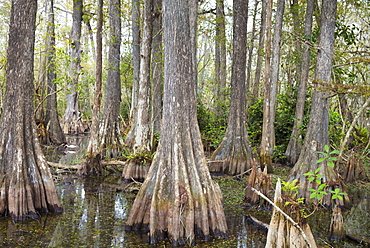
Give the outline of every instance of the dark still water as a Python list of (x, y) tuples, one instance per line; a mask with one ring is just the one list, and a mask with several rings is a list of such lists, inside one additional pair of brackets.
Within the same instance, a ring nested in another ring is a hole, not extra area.
[[(56, 216), (51, 215), (43, 216), (38, 220), (19, 222), (14, 222), (6, 218), (0, 218), (0, 247), (131, 247), (172, 247), (167, 243), (162, 243), (155, 246), (148, 245), (147, 235), (124, 231), (126, 221), (137, 191), (121, 191), (128, 185), (122, 182), (120, 175), (107, 177), (99, 179), (95, 178), (84, 178), (68, 173), (56, 173), (55, 177), (56, 187), (64, 209), (64, 213)], [(268, 224), (271, 213), (267, 211), (259, 211), (243, 207), (237, 204), (229, 204), (225, 209), (229, 230), (229, 238), (224, 240), (216, 240), (209, 242), (197, 243), (196, 247), (236, 247), (241, 248), (248, 247), (265, 247), (266, 233), (246, 222), (246, 216), (251, 215)], [(343, 214), (347, 231), (352, 234), (370, 238), (370, 207), (369, 190), (362, 191), (352, 191), (352, 195), (356, 192), (352, 206), (345, 210)], [(331, 216), (331, 209), (315, 212), (310, 218), (309, 222), (318, 246), (325, 247), (367, 247), (348, 241), (335, 243), (327, 239)], [(83, 144), (76, 140), (79, 149), (82, 153), (71, 152), (61, 157), (57, 154), (52, 154), (49, 160), (65, 164), (76, 164), (83, 157)], [(236, 196), (225, 192), (226, 198)], [(52, 155), (56, 155), (54, 160)], [(231, 184), (231, 188), (236, 187)]]
[[(140, 235), (130, 232), (125, 232), (124, 228), (135, 194), (115, 190), (115, 185), (122, 185), (120, 177), (110, 177), (101, 182), (96, 179), (85, 179), (71, 175), (60, 175), (57, 180), (57, 190), (62, 202), (65, 212), (56, 216), (44, 216), (38, 220), (22, 222), (13, 222), (6, 218), (0, 218), (0, 247), (149, 247), (146, 235)], [(229, 239), (196, 244), (196, 247), (264, 247), (266, 236), (264, 232), (246, 222), (245, 215), (250, 214), (268, 223), (270, 213), (264, 211), (248, 210), (242, 207), (235, 206), (226, 210), (229, 229)], [(356, 235), (368, 236), (370, 228), (370, 199), (363, 198), (358, 204), (345, 212), (347, 230)], [(315, 218), (309, 220), (318, 244), (328, 247), (367, 247), (349, 242), (341, 242), (335, 243), (327, 241), (327, 234), (331, 215), (329, 210), (315, 213)], [(156, 247), (172, 247), (166, 243), (162, 243)]]

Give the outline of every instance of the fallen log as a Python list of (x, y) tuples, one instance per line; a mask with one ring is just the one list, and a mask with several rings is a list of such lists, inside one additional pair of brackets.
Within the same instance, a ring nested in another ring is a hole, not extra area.
[(51, 166), (59, 169), (72, 170), (79, 170), (83, 167), (82, 166), (81, 164), (75, 165), (64, 165), (59, 163), (51, 162), (48, 161), (47, 163)]
[(256, 226), (260, 229), (266, 232), (268, 232), (269, 226), (269, 224), (265, 223), (250, 215), (247, 215), (246, 218), (247, 222), (252, 224)]
[(349, 239), (353, 241), (355, 241), (359, 243), (359, 244), (363, 244), (369, 246), (370, 246), (370, 239), (363, 237), (355, 235), (347, 234), (345, 236)]

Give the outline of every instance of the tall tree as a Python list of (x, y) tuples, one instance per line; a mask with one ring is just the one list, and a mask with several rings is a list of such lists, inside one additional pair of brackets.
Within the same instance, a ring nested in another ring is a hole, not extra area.
[(55, 33), (54, 10), (54, 0), (50, 0), (49, 5), (48, 13), (47, 34), (47, 95), (48, 93), (47, 99), (45, 121), (46, 127), (49, 134), (50, 139), (53, 144), (58, 145), (66, 143), (66, 139), (61, 127), (57, 110), (57, 91), (55, 66), (55, 51), (56, 53), (55, 44)]
[(143, 26), (142, 38), (140, 46), (140, 62), (139, 85), (138, 94), (137, 105), (135, 109), (133, 118), (136, 119), (135, 124), (131, 128), (130, 132), (134, 132), (134, 134), (128, 134), (128, 136), (132, 137), (132, 140), (126, 139), (129, 146), (133, 147), (134, 152), (150, 151), (150, 140), (149, 138), (150, 132), (149, 104), (150, 96), (149, 92), (150, 88), (150, 72), (151, 50), (152, 41), (153, 25), (153, 0), (144, 0), (144, 11), (143, 15), (144, 19)]
[(164, 0), (164, 7), (165, 86), (161, 137), (157, 151), (147, 176), (135, 200), (127, 222), (127, 229), (150, 228), (150, 243), (155, 243), (167, 237), (174, 246), (193, 242), (196, 235), (208, 240), (211, 235), (224, 237), (226, 232), (226, 222), (221, 202), (221, 193), (217, 184), (213, 182), (208, 171), (201, 141), (200, 131), (197, 123), (195, 87), (193, 74), (195, 73), (192, 61), (192, 46), (189, 21), (190, 5), (188, 1), (178, 0)]
[[(257, 0), (254, 3), (254, 7), (252, 25), (251, 37), (250, 44), (251, 44), (248, 50), (247, 66), (246, 71), (247, 69), (246, 82), (247, 92), (249, 92), (249, 97), (250, 99), (251, 83), (251, 77), (252, 67), (253, 53), (255, 40), (256, 32), (256, 27), (257, 17), (258, 7), (260, 2)], [(247, 104), (251, 105), (251, 102), (247, 100)]]
[[(284, 16), (285, 0), (278, 0), (275, 18), (273, 41), (270, 45), (270, 36), (271, 30), (268, 30), (266, 42), (267, 44), (272, 47), (267, 49), (268, 53), (266, 53), (266, 63), (264, 100), (263, 111), (263, 122), (261, 144), (261, 153), (260, 151), (261, 164), (268, 167), (268, 171), (272, 171), (272, 160), (273, 150), (275, 147), (275, 132), (274, 128), (276, 100), (277, 96), (277, 89), (280, 64), (280, 53), (282, 30), (283, 18)], [(272, 11), (272, 2), (268, 12)], [(270, 53), (270, 48), (271, 50), (271, 62), (269, 57)], [(269, 24), (271, 19), (267, 19)]]
[(96, 42), (97, 46), (96, 53), (95, 83), (95, 88), (94, 93), (91, 130), (91, 133), (86, 156), (86, 160), (83, 164), (82, 174), (89, 175), (102, 175), (103, 171), (101, 163), (101, 153), (99, 131), (99, 120), (101, 100), (102, 82), (102, 71), (103, 67), (102, 62), (102, 40), (103, 18), (103, 0), (98, 0), (98, 17), (96, 37)]
[(0, 150), (0, 215), (8, 215), (13, 219), (39, 218), (38, 213), (47, 212), (63, 212), (59, 201), (47, 162), (42, 152), (37, 136), (34, 115), (34, 83), (33, 79), (34, 61), (34, 51), (37, 5), (37, 0), (13, 0), (12, 4), (9, 29), (8, 54), (5, 100), (3, 106), (3, 112), (1, 117)]
[[(137, 106), (138, 98), (139, 85), (140, 65), (140, 39), (141, 35), (140, 28), (140, 0), (132, 0), (132, 27), (131, 25), (132, 33), (132, 53), (133, 75), (133, 81), (132, 94), (130, 114), (130, 123), (131, 127), (136, 125), (136, 120), (134, 117), (135, 110)], [(127, 137), (128, 141), (132, 142), (133, 138), (134, 132), (130, 132)]]
[(250, 104), (252, 106), (256, 99), (260, 94), (259, 93), (261, 75), (262, 67), (263, 53), (264, 55), (265, 45), (266, 30), (267, 6), (268, 0), (262, 0), (261, 15), (261, 21), (260, 28), (258, 45), (257, 52), (257, 57), (255, 75), (252, 87), (251, 88), (251, 98), (252, 102)]
[(157, 135), (160, 131), (160, 122), (162, 115), (162, 109), (163, 87), (163, 49), (162, 36), (162, 0), (154, 0), (154, 5), (153, 9), (154, 11), (153, 30), (152, 53), (152, 58), (151, 69), (152, 73), (151, 88), (152, 96), (151, 103), (151, 136), (151, 147), (154, 148), (156, 144), (154, 144)]
[(228, 120), (228, 126), (224, 137), (221, 143), (211, 157), (212, 162), (210, 166), (210, 171), (217, 172), (222, 172), (233, 175), (242, 173), (251, 168), (252, 156), (251, 148), (246, 127), (246, 87), (245, 83), (246, 79), (246, 54), (247, 50), (246, 46), (247, 30), (248, 0), (234, 0), (233, 9), (233, 18), (234, 22), (233, 27), (233, 63), (232, 68), (231, 91), (230, 110)]
[(78, 99), (77, 84), (78, 84), (81, 67), (80, 62), (81, 64), (81, 28), (83, 9), (83, 0), (73, 0), (72, 28), (70, 35), (70, 56), (71, 58), (69, 75), (70, 79), (68, 83), (67, 106), (64, 115), (64, 125), (63, 129), (64, 133), (79, 133), (84, 131), (80, 121), (80, 114), (79, 110)]
[(300, 128), (303, 122), (304, 111), (304, 107), (306, 99), (306, 84), (308, 77), (310, 62), (310, 44), (311, 39), (313, 18), (313, 14), (315, 7), (315, 0), (308, 0), (307, 3), (305, 19), (304, 30), (304, 38), (307, 42), (303, 43), (303, 52), (301, 68), (300, 77), (298, 84), (297, 97), (295, 113), (295, 117), (292, 131), (288, 145), (285, 154), (287, 159), (289, 163), (294, 164), (297, 162), (300, 152), (302, 144), (302, 137), (299, 132), (300, 132)]
[[(137, 105), (133, 112), (133, 125), (132, 125), (125, 141), (128, 146), (132, 148), (135, 154), (141, 154), (151, 152), (150, 125), (150, 87), (150, 75), (151, 53), (153, 26), (153, 0), (144, 0), (144, 11), (143, 15), (144, 19), (142, 36), (142, 40), (140, 46), (140, 63), (139, 84)], [(150, 166), (139, 161), (132, 160), (125, 168), (123, 172), (123, 177), (126, 179), (130, 179), (143, 180)]]
[(215, 83), (216, 89), (216, 97), (218, 101), (224, 102), (226, 99), (225, 93), (224, 93), (226, 85), (226, 74), (227, 76), (226, 70), (227, 68), (226, 63), (227, 63), (226, 56), (226, 26), (224, 0), (216, 0), (216, 25), (215, 48), (215, 69), (216, 85)]
[[(321, 179), (323, 183), (329, 184), (331, 189), (336, 187), (340, 187), (340, 181), (339, 176), (332, 167), (328, 166), (324, 160), (322, 163), (317, 163), (321, 156), (318, 152), (324, 152), (324, 146), (329, 144), (328, 129), (329, 113), (328, 115), (329, 101), (329, 93), (317, 90), (313, 91), (310, 118), (302, 150), (297, 162), (294, 166), (290, 174), (290, 180), (298, 179), (301, 186), (299, 189), (299, 197), (304, 197), (309, 200), (310, 193), (309, 188), (315, 188), (315, 182), (309, 182), (303, 174), (309, 172), (315, 172), (321, 166), (320, 174), (323, 176)], [(320, 30), (318, 44), (318, 51), (316, 63), (315, 81), (326, 84), (330, 84), (331, 78), (332, 60), (334, 45), (334, 37), (336, 17), (336, 10), (337, 4), (336, 0), (323, 0), (322, 5), (320, 23)], [(331, 193), (323, 197), (323, 205), (331, 205)]]
[(102, 155), (106, 157), (115, 157), (119, 155), (122, 149), (123, 144), (123, 140), (120, 125), (120, 117), (121, 89), (120, 66), (121, 63), (120, 58), (121, 36), (121, 0), (109, 0), (108, 6), (109, 20), (109, 28), (110, 26), (109, 36), (108, 69), (107, 82), (105, 90), (105, 99), (102, 124), (100, 127), (99, 136)]

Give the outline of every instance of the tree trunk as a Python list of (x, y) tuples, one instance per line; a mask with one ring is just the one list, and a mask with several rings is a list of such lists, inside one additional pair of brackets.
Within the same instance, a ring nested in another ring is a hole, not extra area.
[(225, 90), (226, 86), (226, 74), (227, 76), (226, 70), (227, 66), (226, 65), (227, 60), (226, 59), (226, 36), (225, 17), (224, 4), (224, 0), (216, 0), (216, 26), (215, 49), (215, 69), (216, 85), (215, 83), (216, 91), (216, 98), (215, 102), (217, 112), (220, 110), (219, 105), (226, 100)]
[(300, 133), (302, 122), (303, 124), (304, 108), (306, 97), (306, 85), (308, 78), (309, 69), (310, 63), (310, 45), (312, 30), (313, 14), (315, 7), (315, 0), (308, 0), (307, 3), (305, 20), (304, 35), (306, 42), (303, 46), (303, 56), (302, 60), (300, 78), (298, 87), (296, 107), (295, 116), (292, 133), (285, 153), (288, 163), (294, 164), (297, 162), (300, 152), (302, 144), (302, 137)]
[(109, 22), (110, 30), (109, 34), (110, 38), (109, 46), (108, 59), (109, 69), (108, 67), (107, 83), (105, 91), (105, 101), (103, 115), (103, 120), (100, 127), (100, 144), (102, 153), (102, 157), (117, 157), (120, 153), (122, 149), (123, 143), (122, 135), (120, 127), (120, 118), (119, 120), (120, 113), (121, 91), (120, 64), (121, 25), (121, 0), (110, 0), (108, 8), (109, 16)]
[[(310, 193), (309, 188), (316, 188), (315, 182), (309, 182), (303, 174), (309, 172), (313, 172), (319, 167), (321, 167), (322, 182), (329, 184), (328, 190), (333, 190), (337, 187), (342, 187), (339, 176), (332, 167), (328, 166), (325, 161), (321, 163), (316, 163), (320, 156), (318, 151), (323, 152), (324, 145), (329, 145), (328, 128), (329, 116), (328, 111), (329, 105), (328, 98), (330, 93), (314, 90), (312, 100), (310, 118), (302, 150), (297, 162), (290, 173), (290, 180), (298, 179), (301, 185), (298, 197), (303, 197), (309, 199)], [(322, 5), (320, 28), (318, 47), (319, 47), (316, 64), (316, 77), (315, 81), (322, 83), (329, 84), (331, 79), (332, 62), (332, 58), (334, 46), (334, 35), (336, 16), (336, 0), (323, 0)], [(323, 197), (323, 205), (331, 205), (331, 193)], [(343, 205), (343, 201), (338, 199), (333, 201), (339, 205)]]
[(152, 87), (151, 112), (151, 136), (150, 134), (151, 142), (151, 148), (155, 149), (157, 145), (157, 136), (160, 132), (160, 122), (162, 115), (163, 81), (163, 58), (162, 29), (162, 0), (155, 0), (154, 3), (153, 39), (152, 44), (152, 82), (151, 89)]
[[(127, 136), (131, 138), (131, 141), (128, 137), (125, 144), (133, 149), (134, 154), (141, 154), (151, 152), (150, 141), (150, 120), (149, 116), (150, 84), (150, 67), (153, 26), (153, 0), (144, 0), (144, 25), (142, 41), (141, 40), (140, 62), (139, 85), (137, 106), (134, 111), (134, 116), (133, 116), (135, 125), (132, 126)], [(124, 168), (123, 177), (127, 179), (143, 180), (149, 168), (149, 164), (144, 164), (139, 161), (132, 161)]]
[(259, 95), (260, 82), (262, 66), (262, 61), (264, 52), (266, 27), (267, 9), (267, 4), (268, 0), (262, 0), (261, 21), (260, 31), (259, 36), (259, 40), (257, 54), (257, 58), (255, 74), (254, 81), (251, 92), (251, 104), (249, 105), (253, 105)]
[(248, 1), (244, 0), (235, 0), (233, 6), (234, 14), (233, 37), (233, 61), (232, 70), (231, 101), (228, 125), (224, 139), (214, 153), (210, 159), (215, 161), (211, 163), (210, 171), (215, 172), (221, 172), (232, 175), (240, 174), (251, 168), (252, 164), (252, 153), (246, 129), (246, 89), (245, 82), (246, 76), (245, 72), (246, 66), (246, 49), (247, 27)]
[(150, 132), (149, 114), (150, 86), (150, 68), (151, 50), (153, 27), (153, 0), (144, 0), (144, 14), (143, 33), (142, 40), (140, 46), (140, 65), (139, 82), (138, 99), (136, 111), (134, 118), (136, 118), (135, 126), (132, 130), (136, 133), (133, 134), (134, 139), (133, 142), (132, 147), (135, 153), (145, 151), (150, 151), (150, 140), (149, 136)]
[(79, 110), (78, 99), (77, 85), (79, 80), (79, 76), (81, 68), (80, 61), (81, 63), (81, 41), (80, 43), (81, 35), (81, 28), (83, 8), (83, 0), (73, 0), (73, 12), (72, 16), (73, 20), (72, 24), (72, 28), (70, 36), (70, 58), (71, 58), (69, 75), (71, 80), (68, 83), (67, 105), (64, 116), (64, 124), (63, 131), (68, 134), (73, 133), (81, 133), (85, 131), (81, 122)]
[(103, 170), (101, 162), (101, 152), (99, 132), (99, 120), (101, 100), (102, 82), (102, 39), (103, 17), (103, 0), (98, 0), (98, 17), (96, 37), (97, 50), (96, 48), (97, 55), (96, 57), (95, 82), (94, 99), (92, 115), (91, 133), (86, 156), (86, 160), (83, 164), (81, 174), (86, 175), (99, 176), (103, 174)]
[(49, 212), (63, 212), (58, 198), (50, 171), (44, 156), (37, 136), (34, 118), (34, 83), (33, 78), (34, 48), (36, 23), (37, 2), (33, 0), (12, 1), (9, 32), (6, 89), (1, 123), (0, 146), (0, 215), (9, 215), (12, 219), (20, 220), (39, 217), (38, 213)]
[(47, 37), (47, 84), (48, 86), (47, 91), (48, 97), (47, 95), (46, 111), (45, 120), (46, 128), (48, 132), (51, 143), (55, 145), (60, 145), (66, 143), (66, 139), (61, 127), (59, 120), (57, 109), (57, 86), (55, 82), (56, 78), (55, 65), (55, 34), (54, 11), (54, 0), (50, 0), (48, 12)]
[(140, 42), (141, 44), (140, 38), (141, 34), (140, 33), (140, 0), (132, 0), (132, 11), (131, 15), (132, 19), (132, 53), (133, 73), (134, 79), (132, 87), (131, 107), (130, 114), (130, 130), (126, 137), (125, 143), (128, 143), (131, 147), (133, 143), (135, 138), (134, 136), (135, 132), (133, 129), (136, 127), (137, 115), (137, 110), (136, 112), (137, 107), (139, 91), (140, 66)]
[[(270, 67), (268, 64), (270, 60), (268, 57), (270, 53), (266, 53), (266, 70), (267, 70), (270, 69), (269, 73), (266, 71), (265, 86), (264, 98), (263, 115), (263, 122), (261, 144), (261, 151), (260, 155), (261, 159), (261, 166), (268, 166), (268, 172), (272, 172), (272, 162), (273, 150), (275, 147), (275, 131), (274, 127), (275, 117), (275, 112), (277, 93), (277, 89), (279, 73), (280, 63), (280, 52), (283, 20), (285, 4), (285, 0), (278, 0), (277, 9), (275, 19), (273, 42), (271, 45), (272, 46), (271, 63)], [(266, 41), (267, 44), (269, 44), (270, 36), (268, 34)], [(266, 32), (269, 34), (271, 31)], [(266, 50), (270, 51), (270, 48)]]
[(173, 245), (191, 244), (197, 235), (207, 240), (211, 235), (217, 237), (224, 237), (227, 229), (225, 217), (221, 203), (221, 193), (217, 184), (213, 182), (208, 171), (201, 141), (199, 128), (197, 124), (195, 86), (193, 74), (195, 73), (192, 61), (189, 17), (190, 5), (187, 1), (177, 0), (164, 0), (165, 68), (164, 104), (163, 109), (162, 128), (159, 146), (147, 176), (135, 200), (127, 222), (127, 229), (150, 228), (150, 242), (155, 243), (167, 237)]
[(248, 50), (247, 68), (246, 69), (247, 73), (246, 78), (246, 87), (248, 94), (247, 104), (250, 106), (251, 102), (250, 101), (250, 92), (252, 91), (251, 88), (251, 77), (252, 67), (253, 53), (255, 40), (256, 32), (256, 21), (258, 6), (260, 2), (258, 1), (260, 0), (256, 0), (254, 4), (253, 18), (252, 23), (253, 21), (252, 27), (250, 44), (251, 44)]

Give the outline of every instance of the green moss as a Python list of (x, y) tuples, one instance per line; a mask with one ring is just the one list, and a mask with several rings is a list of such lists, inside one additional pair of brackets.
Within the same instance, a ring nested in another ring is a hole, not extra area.
[(219, 177), (214, 177), (214, 179), (219, 185), (223, 194), (224, 200), (224, 207), (227, 208), (235, 207), (235, 205), (242, 205), (245, 194), (245, 190), (247, 178), (243, 177), (244, 178), (239, 178), (224, 176), (217, 176)]

